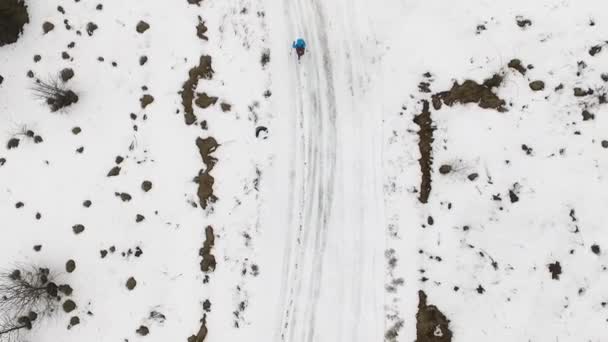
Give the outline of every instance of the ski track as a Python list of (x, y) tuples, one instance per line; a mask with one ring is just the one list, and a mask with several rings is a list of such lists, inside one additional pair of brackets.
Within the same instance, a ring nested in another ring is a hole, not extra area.
[[(364, 201), (369, 192), (358, 188), (374, 189), (375, 184), (373, 174), (374, 166), (364, 167), (360, 163), (374, 163), (372, 159), (363, 157), (355, 163), (347, 157), (369, 148), (365, 141), (352, 143), (366, 126), (364, 114), (354, 117), (355, 122), (351, 122), (350, 112), (341, 113), (348, 124), (348, 129), (338, 133), (337, 122), (338, 118), (336, 80), (342, 71), (346, 74), (339, 87), (345, 89), (347, 106), (354, 111), (357, 107), (354, 86), (362, 87), (361, 80), (354, 77), (355, 72), (362, 72), (353, 63), (353, 54), (360, 58), (350, 42), (330, 42), (331, 28), (327, 21), (325, 9), (319, 1), (284, 1), (286, 19), (292, 26), (289, 30), (291, 37), (302, 36), (308, 41), (308, 52), (299, 63), (293, 54), (289, 56), (296, 71), (288, 80), (293, 101), (290, 113), (295, 113), (291, 129), (297, 136), (293, 149), (291, 186), (292, 196), (287, 207), (293, 212), (287, 213), (290, 224), (286, 243), (284, 277), (281, 291), (285, 308), (277, 340), (293, 342), (334, 341), (367, 341), (372, 335), (375, 341), (381, 339), (380, 324), (364, 320), (370, 316), (380, 320), (381, 314), (372, 308), (382, 296), (373, 293), (377, 288), (382, 289), (381, 280), (375, 285), (365, 287), (365, 281), (379, 281), (370, 271), (380, 272), (374, 253), (378, 251), (366, 245), (373, 241), (365, 240), (365, 210), (376, 211), (366, 208)], [(336, 175), (351, 171), (354, 180), (364, 182), (369, 181), (371, 185), (367, 186), (343, 182), (341, 189), (336, 182)], [(333, 51), (345, 57), (341, 66), (345, 70), (335, 70), (330, 45)], [(349, 16), (345, 13), (338, 17), (344, 27), (350, 26)], [(333, 246), (340, 246), (344, 239), (344, 251), (334, 248), (328, 252), (327, 247), (330, 238)], [(364, 259), (369, 256), (375, 268), (370, 270)], [(380, 196), (378, 192), (372, 191), (374, 197)], [(339, 152), (347, 156), (337, 158)], [(366, 314), (363, 309), (373, 309)], [(339, 195), (343, 203), (337, 203)], [(372, 228), (382, 229), (381, 225)]]

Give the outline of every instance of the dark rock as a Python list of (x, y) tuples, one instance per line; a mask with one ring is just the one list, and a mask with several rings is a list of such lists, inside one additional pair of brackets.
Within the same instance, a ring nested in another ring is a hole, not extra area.
[(86, 30), (89, 36), (92, 36), (94, 32), (98, 29), (98, 25), (92, 22), (89, 22), (87, 25)]
[(589, 53), (591, 56), (595, 56), (597, 53), (601, 52), (602, 48), (603, 47), (599, 45), (595, 45), (597, 46), (594, 46), (589, 49)]
[(445, 165), (441, 165), (439, 169), (440, 174), (446, 175), (452, 171), (452, 167), (451, 165), (443, 164)]
[(44, 34), (46, 34), (54, 29), (55, 25), (52, 23), (47, 21), (45, 22), (44, 22), (42, 26)]
[(145, 218), (143, 215), (139, 214), (137, 214), (136, 217), (136, 222), (138, 223), (142, 222)]
[(139, 60), (139, 64), (142, 66), (148, 61), (148, 57), (146, 56), (141, 56)]
[(148, 327), (142, 325), (136, 330), (137, 334), (142, 335), (140, 336), (145, 336), (149, 334), (149, 328), (146, 328)]
[(41, 250), (42, 246), (43, 245), (34, 245), (33, 247), (34, 251), (39, 252)]
[(80, 127), (75, 127), (72, 129), (72, 133), (75, 135), (78, 135), (82, 131)]
[(132, 198), (130, 194), (126, 193), (118, 193), (117, 196), (120, 197), (123, 202), (127, 202), (131, 200)]
[(69, 299), (63, 303), (63, 310), (67, 313), (71, 312), (76, 309), (76, 303), (73, 301)]
[(115, 166), (108, 172), (107, 177), (109, 177), (118, 176), (120, 172), (121, 168), (117, 166)]
[(20, 140), (17, 138), (10, 138), (7, 144), (7, 149), (17, 148), (19, 145)]
[(600, 246), (596, 244), (594, 244), (591, 246), (591, 250), (594, 254), (599, 255), (601, 251), (600, 248)]
[(147, 192), (151, 190), (152, 188), (152, 182), (150, 181), (147, 180), (143, 181), (141, 185), (141, 189), (145, 192)]
[(73, 294), (73, 290), (70, 285), (64, 284), (58, 286), (58, 291), (62, 293), (67, 296), (71, 296), (72, 292)]
[(471, 181), (473, 181), (477, 179), (478, 178), (478, 174), (476, 173), (472, 173), (468, 175), (467, 178)]
[(85, 200), (83, 203), (83, 206), (87, 208), (89, 208), (92, 204), (93, 203), (89, 200)]
[(63, 82), (66, 82), (74, 77), (74, 73), (73, 69), (69, 68), (65, 68), (60, 72), (60, 76)]
[(154, 101), (154, 97), (148, 94), (144, 94), (140, 99), (140, 104), (142, 109), (144, 109), (150, 104)]
[(602, 140), (601, 142), (601, 146), (604, 148), (608, 148), (608, 140)]
[(85, 229), (85, 227), (81, 224), (77, 224), (72, 227), (74, 234), (78, 234), (82, 233)]
[(75, 326), (79, 324), (80, 324), (80, 320), (78, 316), (74, 316), (70, 318), (70, 326)]
[(137, 281), (132, 277), (131, 277), (127, 280), (126, 285), (126, 286), (128, 290), (132, 290), (136, 287), (137, 283)]
[(229, 112), (231, 109), (231, 105), (227, 103), (222, 102), (220, 105), (222, 111), (225, 112)]
[(65, 266), (66, 270), (66, 272), (71, 273), (75, 270), (76, 266), (76, 264), (74, 260), (71, 259), (67, 261)]
[(24, 207), (24, 203), (22, 202), (17, 202), (15, 205), (16, 208), (19, 209), (23, 207)]
[(141, 34), (148, 30), (150, 27), (150, 25), (144, 21), (139, 21), (136, 27), (136, 31)]
[(34, 62), (38, 63), (36, 62), (39, 62), (41, 60), (41, 56), (37, 54), (36, 55), (35, 54), (33, 58)]
[(120, 156), (116, 156), (115, 161), (116, 164), (120, 164), (124, 161), (124, 157)]
[(519, 201), (519, 197), (516, 195), (514, 191), (510, 190), (509, 191), (509, 195), (510, 201), (511, 203), (515, 203)]
[(595, 119), (595, 115), (586, 110), (583, 110), (582, 113), (583, 121), (587, 121)]
[(531, 89), (534, 91), (539, 91), (544, 90), (545, 86), (544, 82), (539, 80), (535, 80), (537, 81), (530, 82), (529, 85), (530, 89)]

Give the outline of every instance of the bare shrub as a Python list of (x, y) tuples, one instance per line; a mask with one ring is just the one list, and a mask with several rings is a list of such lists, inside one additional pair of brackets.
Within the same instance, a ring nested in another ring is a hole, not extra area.
[(61, 83), (55, 78), (52, 78), (48, 81), (44, 81), (37, 79), (33, 89), (35, 95), (39, 98), (43, 99), (49, 106), (52, 112), (55, 112), (78, 102), (79, 98), (75, 92), (69, 89), (67, 89), (65, 85)]

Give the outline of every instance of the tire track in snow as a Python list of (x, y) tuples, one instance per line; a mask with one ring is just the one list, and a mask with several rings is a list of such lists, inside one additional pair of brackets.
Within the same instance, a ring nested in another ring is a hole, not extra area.
[(297, 32), (301, 32), (315, 49), (309, 51), (300, 64), (295, 86), (300, 88), (296, 102), (302, 134), (299, 140), (305, 152), (302, 165), (293, 165), (296, 169), (300, 166), (304, 168), (303, 182), (300, 187), (298, 229), (295, 245), (291, 244), (293, 250), (288, 251), (288, 282), (283, 289), (288, 291), (286, 301), (286, 310), (281, 327), (281, 341), (315, 341), (315, 320), (321, 288), (321, 281), (328, 223), (331, 211), (336, 159), (336, 109), (331, 61), (329, 57), (329, 46), (327, 37), (319, 33), (319, 28), (323, 31), (326, 27), (326, 22), (318, 2), (309, 3), (301, 1), (291, 2), (286, 0), (285, 4), (288, 17), (292, 19), (295, 13), (297, 18), (308, 22), (295, 22)]

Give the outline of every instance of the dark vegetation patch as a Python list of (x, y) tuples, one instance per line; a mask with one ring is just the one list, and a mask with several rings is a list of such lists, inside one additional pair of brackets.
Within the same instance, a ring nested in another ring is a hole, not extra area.
[(560, 276), (562, 273), (562, 268), (559, 261), (557, 261), (548, 265), (548, 269), (551, 274), (552, 279), (557, 280), (559, 280)]
[(143, 325), (141, 325), (135, 332), (141, 336), (145, 336), (149, 334), (149, 328)]
[(151, 190), (152, 188), (152, 182), (150, 181), (147, 180), (143, 181), (141, 185), (141, 189), (145, 192), (147, 192)]
[(469, 80), (464, 81), (462, 85), (457, 82), (455, 82), (450, 90), (437, 93), (432, 96), (433, 107), (437, 110), (441, 109), (442, 102), (448, 106), (452, 106), (456, 103), (464, 104), (469, 103), (477, 103), (479, 107), (486, 109), (494, 109), (500, 112), (506, 112), (505, 101), (499, 98), (491, 89), (495, 87), (499, 87), (503, 80), (502, 76), (495, 74), (492, 78), (486, 79), (481, 85), (474, 81)]
[(421, 203), (427, 203), (431, 190), (431, 178), (432, 156), (433, 131), (434, 131), (433, 123), (431, 117), (430, 106), (428, 100), (422, 100), (423, 108), (421, 113), (415, 116), (413, 121), (419, 126), (418, 136), (419, 138), (419, 151), (421, 156), (419, 160), (422, 175), (421, 180), (419, 199)]
[(199, 251), (199, 256), (201, 256), (202, 260), (200, 264), (201, 271), (206, 273), (213, 272), (216, 266), (216, 260), (213, 254), (211, 254), (211, 249), (213, 248), (215, 239), (213, 228), (210, 226), (205, 227), (205, 240), (202, 247)]
[(263, 126), (257, 126), (255, 130), (255, 134), (256, 138), (260, 137), (261, 134), (264, 134), (264, 140), (266, 137), (266, 135), (268, 131), (267, 127)]
[(217, 103), (218, 99), (218, 97), (212, 96), (207, 95), (204, 91), (203, 93), (197, 93), (197, 99), (195, 100), (195, 104), (199, 107), (204, 109), (209, 107)]
[(133, 290), (136, 287), (137, 283), (137, 282), (134, 277), (129, 277), (125, 285), (126, 287), (129, 291)]
[(592, 46), (589, 50), (589, 54), (592, 56), (594, 56), (600, 52), (601, 52), (602, 48), (602, 46), (600, 45), (594, 45), (596, 46)]
[(416, 342), (450, 342), (452, 339), (452, 332), (449, 327), (450, 322), (444, 314), (434, 305), (427, 305), (427, 295), (422, 291), (418, 291), (419, 298), (418, 311), (416, 315)]
[(201, 78), (209, 80), (213, 78), (212, 60), (211, 56), (205, 55), (200, 56), (199, 65), (189, 70), (189, 79), (184, 83), (180, 92), (182, 99), (182, 104), (184, 108), (185, 121), (187, 125), (191, 125), (196, 121), (196, 117), (194, 113), (193, 105), (195, 90)]
[(207, 138), (197, 138), (196, 143), (203, 162), (205, 165), (205, 169), (202, 169), (196, 179), (199, 186), (198, 191), (199, 202), (202, 208), (206, 209), (208, 204), (217, 200), (213, 193), (214, 178), (210, 174), (217, 161), (217, 159), (211, 155), (215, 151), (219, 145), (213, 137), (209, 137)]
[(599, 255), (600, 255), (601, 251), (600, 246), (596, 244), (594, 244), (591, 246), (591, 250), (594, 254)]
[(19, 35), (22, 33), (24, 25), (29, 22), (29, 17), (26, 6), (23, 0), (4, 0), (0, 2), (0, 46), (14, 43), (19, 39)]
[(55, 78), (47, 82), (37, 79), (33, 89), (34, 93), (36, 97), (43, 99), (50, 108), (52, 112), (56, 112), (73, 104), (78, 102), (79, 99), (76, 93), (58, 82)]

